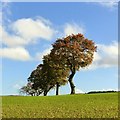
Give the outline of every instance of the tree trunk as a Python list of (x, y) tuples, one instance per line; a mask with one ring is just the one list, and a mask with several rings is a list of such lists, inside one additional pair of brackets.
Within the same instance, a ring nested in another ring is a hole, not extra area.
[(44, 90), (44, 94), (43, 92), (44, 96), (47, 96), (47, 93), (51, 90), (49, 89), (53, 88), (53, 86), (49, 86)]
[(60, 86), (58, 82), (57, 81), (56, 88), (56, 95), (59, 95), (59, 88)]
[(69, 80), (68, 80), (70, 84), (71, 90), (71, 94), (75, 94), (75, 87), (73, 82), (73, 78), (75, 74), (75, 72), (72, 72), (70, 76), (69, 75)]
[(47, 93), (49, 92), (45, 91), (44, 92), (44, 96), (47, 96)]
[(47, 96), (47, 94), (51, 88), (52, 87), (47, 87), (44, 91), (44, 96)]

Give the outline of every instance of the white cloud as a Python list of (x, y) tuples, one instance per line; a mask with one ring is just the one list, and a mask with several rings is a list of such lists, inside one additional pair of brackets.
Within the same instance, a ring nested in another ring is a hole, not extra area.
[(80, 26), (75, 23), (69, 24), (71, 23), (67, 23), (66, 25), (65, 23), (64, 30), (64, 34), (66, 35), (70, 35), (72, 34), (83, 33), (81, 34), (85, 33), (85, 29), (81, 26)]
[(113, 44), (107, 45), (102, 45), (98, 44), (97, 47), (98, 45), (98, 53), (101, 57), (101, 59), (97, 60), (99, 66), (106, 67), (104, 66), (109, 67), (117, 66), (118, 64), (118, 43), (116, 42), (111, 43)]
[(53, 47), (50, 47), (46, 49), (42, 52), (37, 53), (36, 55), (36, 59), (40, 61), (42, 61), (43, 56), (49, 54), (52, 48)]
[(97, 2), (104, 7), (111, 8), (111, 9), (116, 7), (118, 4), (119, 3), (115, 0), (108, 0), (110, 1), (105, 1)]
[(77, 88), (75, 88), (75, 92), (78, 93), (86, 93), (81, 90)]
[(22, 46), (26, 44), (27, 44), (26, 40), (19, 36), (12, 34), (13, 33), (9, 34), (9, 33), (5, 31), (4, 27), (0, 26), (0, 32), (2, 33), (2, 37), (1, 35), (0, 38), (2, 38), (2, 42), (3, 44), (8, 46), (12, 47), (16, 46), (14, 47), (18, 46)]
[(25, 48), (19, 47), (15, 48), (1, 48), (0, 51), (0, 57), (7, 58), (15, 60), (27, 61), (31, 59), (31, 58), (28, 52)]
[[(24, 48), (26, 44), (27, 45), (32, 44), (38, 41), (39, 40), (50, 40), (53, 36), (55, 32), (51, 27), (51, 23), (50, 21), (45, 19), (41, 17), (37, 17), (36, 19), (26, 18), (20, 19), (12, 23), (6, 27), (7, 26), (4, 26), (0, 25), (0, 33), (3, 33), (1, 34), (0, 35), (0, 42), (4, 44), (7, 47), (5, 48), (1, 48), (0, 51), (0, 56), (6, 58), (17, 60), (26, 61), (31, 59), (31, 58), (28, 51)], [(43, 53), (40, 53), (43, 55), (47, 53), (47, 49), (46, 51), (43, 51)]]
[(0, 26), (0, 30), (2, 33), (3, 44), (4, 44), (11, 47), (22, 46), (35, 43), (38, 40), (44, 39), (45, 40), (51, 40), (55, 32), (51, 27), (50, 25), (50, 21), (47, 20), (43, 18), (39, 17), (37, 17), (37, 19), (33, 20), (35, 19), (27, 18), (19, 19), (16, 21), (10, 24), (7, 28), (7, 30), (4, 28), (6, 27)]
[(52, 37), (54, 33), (54, 31), (50, 26), (47, 21), (47, 20), (44, 19), (40, 17), (41, 18), (37, 18), (39, 19), (34, 20), (30, 18), (26, 18), (20, 19), (14, 22), (11, 26), (11, 27), (14, 31), (15, 32), (20, 36), (21, 36), (25, 39), (29, 41), (27, 42), (32, 42), (32, 40), (40, 39), (41, 38), (46, 40), (50, 40)]
[(97, 44), (97, 53), (94, 54), (94, 56), (93, 63), (88, 67), (86, 67), (88, 68), (83, 70), (88, 70), (104, 67), (104, 68), (109, 67), (113, 67), (118, 66), (118, 43), (116, 42), (111, 43), (113, 44), (107, 45), (101, 44)]
[(111, 56), (112, 55), (113, 56), (117, 56), (118, 54), (118, 43), (114, 41), (113, 43), (107, 46), (108, 45), (103, 45), (99, 44), (97, 45), (99, 50), (101, 50), (105, 52), (107, 54)]

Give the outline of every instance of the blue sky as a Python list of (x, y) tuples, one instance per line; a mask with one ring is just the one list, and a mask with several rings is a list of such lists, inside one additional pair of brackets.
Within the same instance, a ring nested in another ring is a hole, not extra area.
[[(12, 3), (4, 3), (2, 7), (3, 7), (3, 12), (2, 10), (3, 17), (2, 19), (3, 23), (0, 27), (0, 31), (2, 32), (2, 47), (0, 50), (0, 55), (2, 58), (2, 95), (13, 94), (18, 94), (18, 89), (27, 83), (27, 79), (32, 71), (36, 66), (42, 62), (42, 56), (48, 54), (51, 48), (51, 44), (58, 38), (74, 33), (82, 33), (85, 37), (94, 41), (98, 47), (98, 50), (94, 57), (93, 64), (85, 69), (80, 69), (76, 74), (74, 78), (74, 82), (76, 87), (76, 92), (87, 92), (93, 90), (107, 90), (112, 89), (116, 90), (118, 87), (118, 67), (117, 69), (118, 63), (117, 59), (118, 57), (118, 33), (117, 29), (118, 25), (118, 11), (117, 4), (101, 3), (84, 2), (74, 3), (49, 3), (31, 2), (33, 3), (27, 2), (19, 2), (15, 3), (11, 2)], [(60, 92), (62, 94), (70, 94), (69, 83), (65, 86), (61, 87)], [(53, 95), (55, 90), (51, 90), (49, 94)]]

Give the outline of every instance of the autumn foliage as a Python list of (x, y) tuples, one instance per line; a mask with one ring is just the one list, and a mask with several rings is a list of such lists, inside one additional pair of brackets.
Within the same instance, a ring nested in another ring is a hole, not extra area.
[(53, 48), (49, 54), (43, 57), (43, 64), (38, 65), (36, 69), (36, 70), (33, 71), (28, 79), (28, 82), (32, 82), (33, 88), (34, 89), (38, 91), (38, 95), (44, 92), (44, 96), (45, 94), (46, 96), (49, 91), (50, 90), (56, 86), (56, 95), (58, 94), (58, 90), (61, 85), (65, 85), (67, 82), (67, 80), (70, 84), (71, 90), (71, 94), (75, 94), (75, 86), (73, 80), (73, 78), (77, 71), (91, 64), (93, 60), (94, 54), (94, 52), (96, 52), (97, 47), (96, 47), (94, 42), (91, 40), (89, 40), (82, 35), (83, 34), (77, 34), (75, 35), (73, 34), (61, 39), (57, 39), (53, 45), (52, 43)]
[(96, 47), (94, 42), (91, 40), (89, 40), (82, 35), (83, 34), (79, 34), (75, 35), (73, 34), (71, 35), (61, 39), (59, 39), (53, 44), (53, 48), (50, 54), (51, 54), (52, 58), (53, 58), (55, 63), (63, 64), (65, 67), (66, 65), (68, 69), (69, 67), (70, 73), (69, 78), (68, 80), (70, 84), (71, 88), (71, 94), (74, 94), (75, 92), (75, 87), (73, 82), (73, 78), (77, 70), (79, 70), (79, 69), (87, 66), (91, 64), (93, 59), (94, 52), (95, 52), (97, 47)]

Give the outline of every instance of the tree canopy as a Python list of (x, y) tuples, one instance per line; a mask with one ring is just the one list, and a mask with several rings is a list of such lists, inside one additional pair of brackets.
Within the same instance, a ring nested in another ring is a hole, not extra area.
[(31, 87), (36, 93), (36, 95), (41, 95), (39, 94), (44, 93), (44, 95), (48, 95), (47, 94), (50, 90), (56, 86), (56, 95), (58, 95), (59, 86), (64, 85), (69, 81), (71, 89), (71, 94), (75, 94), (75, 86), (73, 80), (73, 78), (77, 71), (91, 64), (93, 60), (94, 54), (94, 52), (96, 52), (97, 47), (96, 47), (94, 42), (91, 40), (89, 40), (86, 38), (81, 34), (77, 34), (75, 35), (73, 34), (61, 39), (57, 39), (53, 45), (52, 43), (53, 48), (50, 53), (50, 54), (44, 56), (43, 59), (43, 63), (38, 65), (36, 69), (32, 71), (30, 76), (28, 79), (28, 83), (29, 83), (33, 86)]
[(38, 65), (36, 69), (32, 71), (32, 72), (29, 78), (28, 77), (28, 81), (32, 83), (32, 88), (36, 90), (39, 90), (39, 94), (38, 95), (42, 93), (43, 91), (45, 96), (46, 94), (47, 96), (48, 91), (56, 86), (57, 88), (56, 94), (57, 93), (58, 95), (58, 87), (62, 85), (65, 85), (67, 82), (67, 78), (69, 74), (69, 73), (68, 69), (57, 64), (54, 64), (51, 57), (49, 56), (51, 55), (47, 55), (43, 57), (43, 64)]
[(77, 71), (81, 68), (85, 67), (91, 64), (93, 59), (94, 52), (95, 52), (97, 47), (96, 47), (94, 42), (91, 40), (89, 40), (82, 35), (83, 34), (79, 34), (75, 35), (73, 34), (71, 35), (70, 35), (64, 38), (60, 39), (59, 39), (53, 44), (53, 48), (50, 54), (56, 64), (57, 63), (62, 64), (68, 68), (69, 68), (70, 72), (71, 72), (69, 76), (69, 80), (68, 80), (70, 84), (71, 88), (71, 94), (74, 94), (75, 92), (75, 87), (73, 83), (73, 78), (76, 72)]

